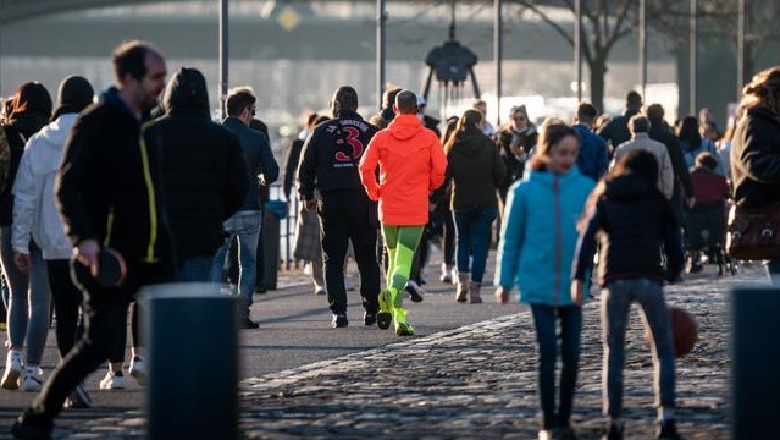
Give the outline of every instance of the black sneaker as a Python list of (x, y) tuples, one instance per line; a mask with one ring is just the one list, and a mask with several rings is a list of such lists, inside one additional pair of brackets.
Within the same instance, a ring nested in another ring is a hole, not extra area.
[(332, 328), (336, 329), (339, 328), (346, 328), (349, 323), (346, 313), (337, 313), (339, 314), (334, 313), (332, 316)]
[(617, 426), (611, 424), (608, 429), (607, 433), (602, 436), (602, 440), (623, 440), (624, 436), (624, 432), (623, 427)]
[(376, 324), (377, 320), (377, 318), (376, 313), (366, 312), (364, 312), (364, 324), (367, 326), (372, 326)]
[(675, 421), (673, 420), (667, 420), (660, 423), (659, 425), (657, 438), (660, 440), (682, 440), (682, 437), (677, 433)]
[(248, 317), (243, 319), (242, 319), (239, 325), (240, 330), (241, 329), (257, 329), (259, 328), (259, 324), (253, 321), (249, 318)]
[(53, 428), (52, 422), (45, 426), (31, 423), (25, 423), (21, 417), (11, 425), (11, 433), (15, 439), (28, 440), (47, 440), (51, 439), (51, 432)]
[(407, 283), (404, 289), (409, 295), (412, 302), (419, 303), (423, 301), (423, 298), (415, 285), (410, 283)]

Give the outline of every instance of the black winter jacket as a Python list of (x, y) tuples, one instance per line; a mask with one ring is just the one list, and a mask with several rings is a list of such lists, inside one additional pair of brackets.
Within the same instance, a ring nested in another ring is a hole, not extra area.
[(672, 200), (678, 200), (682, 195), (680, 191), (684, 190), (685, 194), (690, 198), (693, 194), (693, 189), (691, 177), (678, 139), (663, 122), (653, 122), (648, 133), (650, 138), (664, 144), (667, 148), (675, 175), (676, 181)]
[[(499, 150), (505, 166), (505, 181), (500, 185), (504, 194), (514, 182), (522, 179), (526, 160), (520, 161), (511, 150), (512, 139), (515, 134), (511, 127), (501, 131), (498, 136), (498, 142)], [(535, 147), (538, 139), (538, 132), (535, 125), (529, 124), (528, 128), (522, 132), (518, 132), (519, 141), (522, 146), (527, 158)]]
[(302, 200), (308, 200), (313, 198), (315, 188), (323, 192), (338, 190), (358, 190), (364, 192), (358, 171), (358, 165), (365, 149), (377, 131), (376, 127), (365, 121), (357, 112), (347, 111), (341, 111), (337, 118), (322, 123), (316, 126), (304, 145), (298, 170), (299, 196)]
[[(612, 154), (620, 144), (627, 142), (631, 139), (631, 134), (628, 128), (628, 121), (638, 112), (630, 110), (626, 110), (622, 116), (617, 116), (610, 120), (598, 133), (604, 140), (611, 143), (612, 147)], [(613, 156), (610, 153), (610, 158)]]
[(766, 107), (756, 107), (748, 110), (746, 114), (738, 123), (731, 149), (731, 170), (735, 202), (740, 206), (751, 208), (766, 206), (780, 202), (780, 119)]
[(0, 226), (11, 226), (13, 217), (12, 213), (14, 201), (13, 200), (12, 188), (25, 146), (28, 139), (48, 124), (48, 120), (42, 116), (32, 113), (27, 114), (20, 114), (13, 119), (9, 124), (3, 126), (9, 145), (11, 154), (8, 175), (5, 186), (0, 196)]
[[(601, 248), (599, 263), (599, 283), (604, 286), (614, 279), (635, 278), (648, 278), (660, 281), (677, 279), (682, 268), (683, 258), (679, 225), (671, 205), (655, 187), (639, 177), (631, 175), (620, 175), (607, 182), (605, 192), (599, 199), (578, 244), (573, 267), (573, 279), (585, 280), (592, 268), (593, 258), (596, 248), (596, 237), (599, 232)], [(661, 245), (667, 257), (667, 268), (662, 268)]]
[(179, 261), (198, 256), (213, 256), (226, 239), (222, 224), (241, 207), (245, 199), (249, 184), (238, 138), (222, 126), (210, 120), (206, 84), (200, 75), (192, 76), (180, 71), (175, 76), (170, 91), (170, 107), (167, 115), (145, 126), (143, 134), (146, 145), (158, 149), (161, 157), (165, 207)]
[(121, 99), (116, 89), (112, 88), (101, 95), (101, 102), (86, 109), (75, 123), (65, 149), (56, 187), (56, 193), (66, 232), (75, 246), (87, 239), (93, 239), (104, 245), (118, 250), (129, 263), (157, 262), (169, 255), (170, 244), (166, 229), (162, 226), (159, 166), (157, 153), (140, 141), (141, 123)]
[(505, 168), (495, 143), (480, 131), (458, 133), (451, 149), (447, 153), (447, 161), (446, 182), (452, 181), (452, 194), (450, 204), (451, 210), (463, 210), (475, 208), (497, 208), (497, 190), (504, 181), (505, 177)]

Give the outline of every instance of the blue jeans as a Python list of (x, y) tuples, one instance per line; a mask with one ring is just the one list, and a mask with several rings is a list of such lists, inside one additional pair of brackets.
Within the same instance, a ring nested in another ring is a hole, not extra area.
[(625, 336), (631, 304), (635, 301), (641, 306), (644, 325), (650, 328), (652, 336), (652, 346), (654, 369), (654, 388), (656, 399), (655, 403), (656, 407), (671, 408), (675, 407), (675, 359), (669, 312), (664, 299), (663, 286), (657, 281), (641, 278), (613, 280), (603, 292), (601, 299), (602, 331), (604, 348), (603, 388), (603, 409), (605, 414), (614, 418), (622, 417), (623, 373), (625, 358)]
[(212, 268), (214, 265), (214, 257), (200, 257), (193, 257), (186, 259), (180, 266), (176, 278), (178, 282), (209, 282), (212, 278)]
[(212, 281), (219, 283), (229, 247), (234, 237), (238, 238), (239, 252), (239, 269), (238, 294), (246, 308), (241, 312), (248, 315), (248, 308), (252, 304), (255, 287), (257, 251), (261, 226), (260, 210), (243, 210), (236, 213), (223, 224), (227, 235), (225, 243), (217, 250), (213, 263), (211, 274)]
[(490, 236), (490, 228), (497, 215), (497, 208), (474, 208), (466, 210), (454, 210), (454, 216), (458, 238), (457, 251), (457, 267), (459, 273), (471, 273), (471, 280), (481, 284), (485, 272)]
[[(580, 338), (582, 323), (582, 312), (579, 306), (556, 307), (542, 304), (531, 304), (538, 345), (538, 360), (539, 364), (538, 387), (541, 402), (543, 417), (543, 429), (553, 429), (557, 427), (568, 427), (570, 420), (577, 378), (580, 349)], [(562, 368), (560, 379), (558, 418), (555, 417), (555, 371), (558, 349), (558, 337), (556, 333), (556, 322), (559, 318), (561, 329), (560, 329)]]
[(766, 264), (766, 269), (769, 280), (771, 284), (776, 285), (780, 285), (780, 259), (776, 259), (774, 260), (769, 260)]

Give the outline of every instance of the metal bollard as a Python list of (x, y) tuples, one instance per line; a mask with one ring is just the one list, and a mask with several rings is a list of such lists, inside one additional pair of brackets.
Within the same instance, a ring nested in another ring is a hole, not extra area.
[(147, 436), (151, 440), (180, 438), (203, 439), (237, 439), (239, 434), (238, 425), (238, 379), (239, 361), (238, 338), (238, 297), (220, 294), (218, 285), (210, 283), (176, 283), (146, 287), (141, 291), (140, 304), (142, 308), (144, 339), (147, 345), (146, 358), (147, 373), (146, 396)]
[(780, 305), (780, 288), (767, 287), (735, 287), (731, 293), (732, 333), (732, 403), (733, 423), (732, 440), (743, 440), (777, 438), (776, 428), (772, 421), (780, 408), (780, 344), (777, 339), (780, 334), (780, 321), (777, 316)]

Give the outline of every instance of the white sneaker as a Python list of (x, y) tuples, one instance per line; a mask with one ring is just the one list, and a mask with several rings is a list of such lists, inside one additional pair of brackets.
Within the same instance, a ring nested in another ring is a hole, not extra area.
[(15, 390), (19, 389), (21, 376), (23, 371), (21, 352), (15, 351), (8, 351), (5, 369), (5, 371), (0, 382), (0, 387), (7, 390)]
[(126, 385), (124, 375), (120, 372), (114, 372), (108, 371), (105, 376), (100, 382), (99, 387), (102, 390), (120, 390), (125, 389)]
[(551, 430), (540, 430), (538, 433), (538, 440), (553, 440), (553, 431)]
[(318, 296), (323, 295), (327, 295), (327, 292), (324, 286), (315, 286), (314, 294)]
[(309, 275), (310, 276), (312, 271), (311, 264), (312, 263), (306, 263), (304, 266), (303, 270), (303, 274), (305, 275)]
[(36, 367), (26, 367), (22, 378), (21, 385), (21, 391), (30, 391), (37, 392), (42, 388), (43, 382), (40, 369)]
[(131, 361), (130, 366), (128, 371), (131, 376), (137, 380), (140, 385), (145, 385), (146, 377), (146, 372), (145, 363), (143, 357), (139, 356), (134, 356)]

